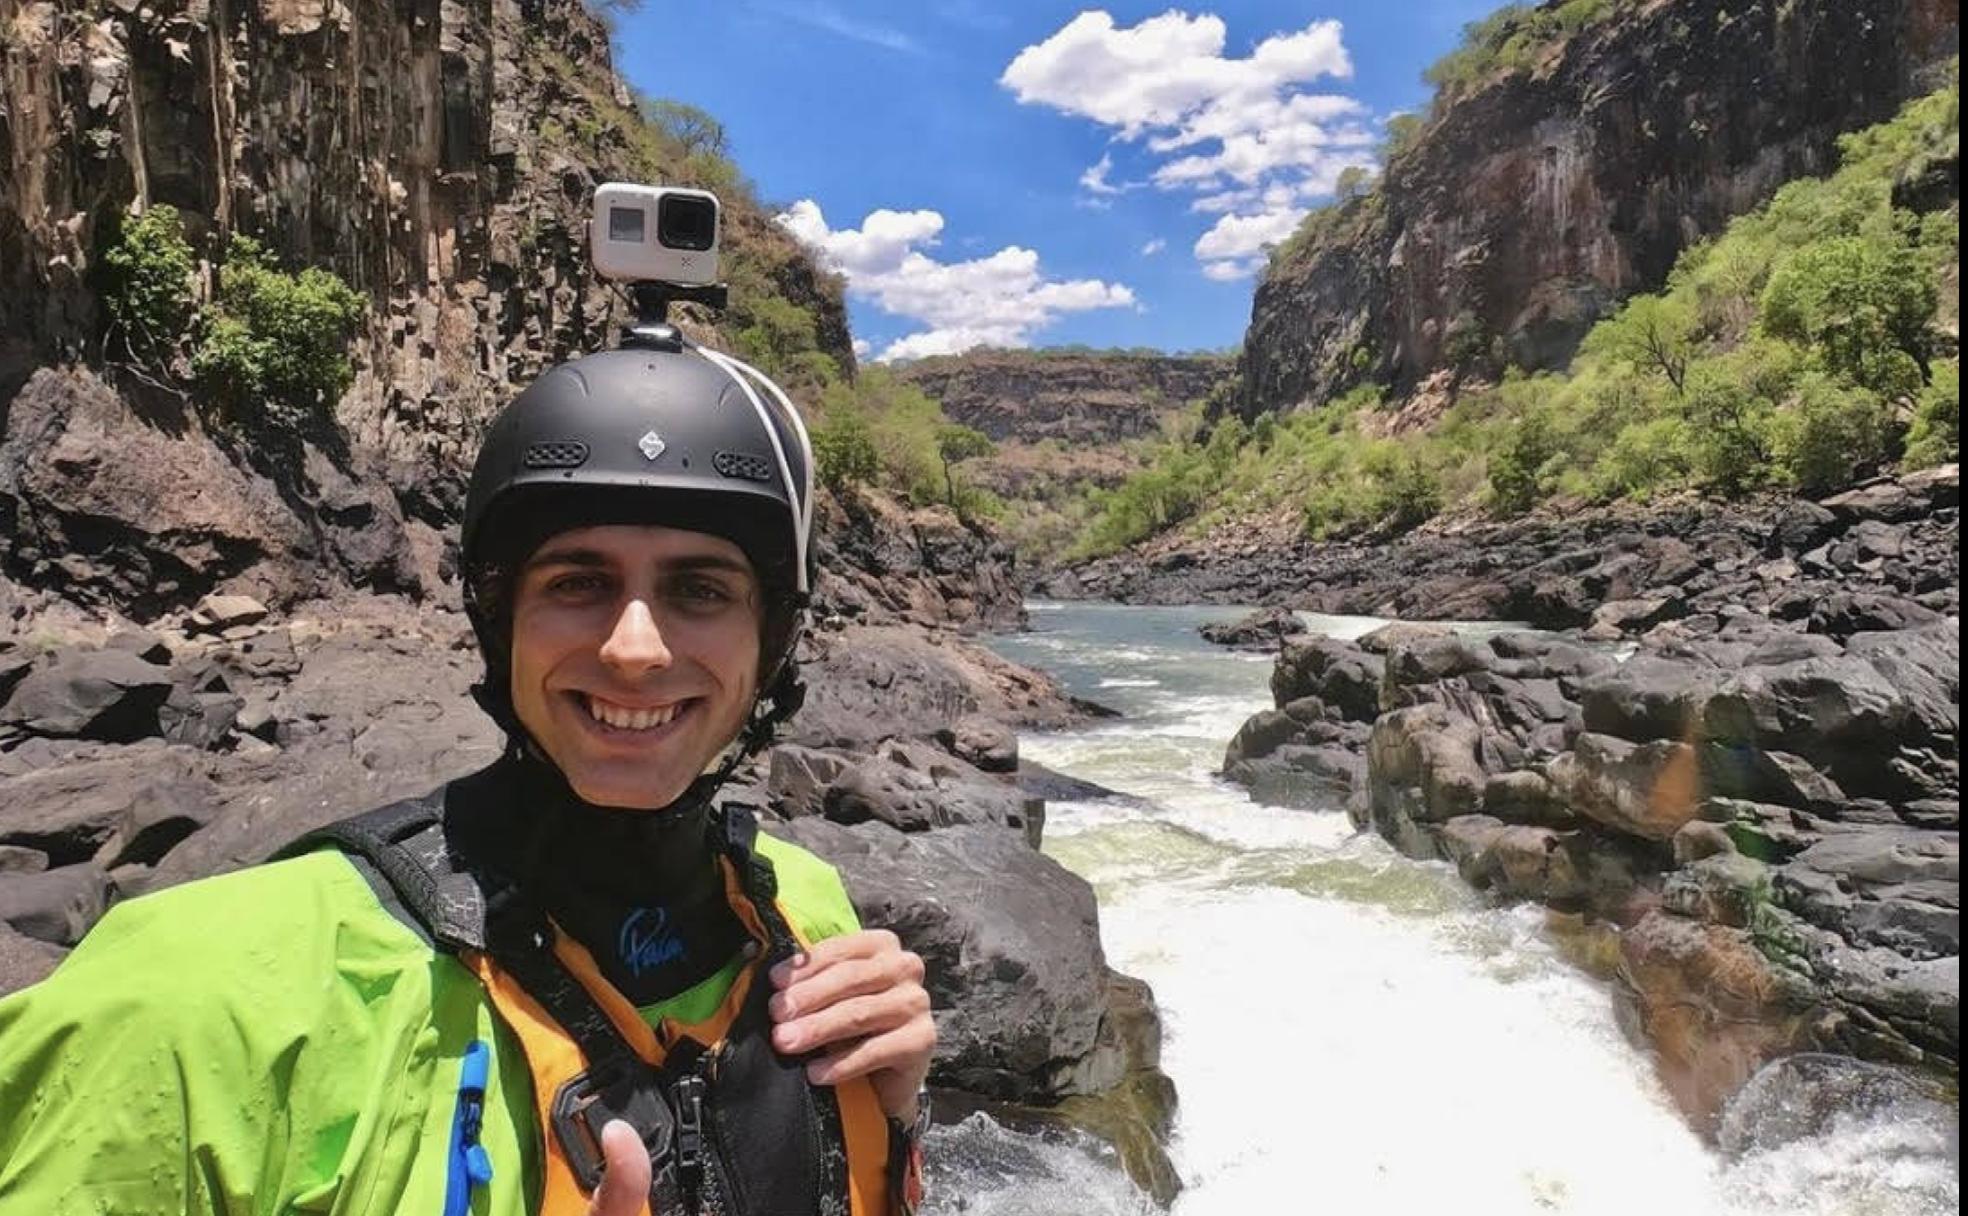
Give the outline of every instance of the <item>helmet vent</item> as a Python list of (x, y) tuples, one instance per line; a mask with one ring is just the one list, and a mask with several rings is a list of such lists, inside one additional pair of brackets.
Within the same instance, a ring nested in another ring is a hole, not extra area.
[(524, 465), (529, 468), (571, 468), (581, 466), (588, 458), (589, 450), (585, 443), (570, 441), (535, 443), (526, 449), (523, 458)]
[(715, 453), (712, 466), (723, 476), (761, 482), (771, 482), (775, 476), (773, 464), (765, 458), (752, 454), (723, 451)]

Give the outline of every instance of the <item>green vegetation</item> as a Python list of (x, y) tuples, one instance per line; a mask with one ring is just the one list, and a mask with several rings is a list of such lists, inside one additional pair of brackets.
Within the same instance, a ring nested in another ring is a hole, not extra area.
[[(1433, 426), (1394, 437), (1372, 385), (1295, 415), (1166, 442), (1135, 479), (1097, 496), (1080, 552), (1101, 553), (1186, 522), (1199, 529), (1246, 513), (1295, 508), (1312, 536), (1409, 527), (1446, 508), (1516, 514), (1548, 501), (1599, 502), (1693, 492), (1731, 496), (1769, 489), (1820, 495), (1884, 467), (1925, 467), (1958, 458), (1958, 363), (1943, 315), (1959, 263), (1958, 202), (1921, 214), (1894, 203), (1958, 156), (1958, 82), (1906, 106), (1896, 119), (1840, 140), (1841, 167), (1832, 177), (1789, 182), (1766, 206), (1733, 222), (1721, 237), (1686, 249), (1661, 291), (1634, 297), (1592, 329), (1566, 373), (1529, 375), (1510, 369), (1499, 383), (1468, 385)], [(1379, 203), (1373, 193), (1313, 215), (1289, 245), (1319, 241)], [(1493, 354), (1494, 339), (1470, 318), (1457, 318), (1446, 345), (1473, 366)]]
[(1531, 4), (1509, 4), (1464, 27), (1462, 44), (1424, 71), (1423, 79), (1437, 88), (1435, 106), (1495, 76), (1534, 67), (1545, 53), (1580, 31), (1605, 19), (1614, 11), (1617, 0), (1563, 0), (1557, 3)]
[(1001, 517), (1004, 506), (983, 489), (966, 483), (957, 465), (992, 453), (991, 440), (975, 430), (949, 422), (935, 401), (882, 366), (864, 367), (853, 382), (841, 380), (829, 384), (822, 395), (819, 416), (811, 428), (819, 475), (838, 492), (862, 486), (879, 488), (915, 505), (945, 503), (965, 519)]
[(160, 204), (121, 224), (108, 239), (97, 263), (100, 269), (99, 290), (109, 317), (111, 335), (120, 339), (128, 353), (141, 362), (152, 363), (167, 359), (189, 327), (196, 305), (193, 280), (194, 256), (177, 209)]
[(251, 237), (233, 235), (220, 274), (216, 305), (206, 314), (191, 365), (194, 376), (209, 389), (224, 412), (236, 420), (248, 406), (298, 417), (329, 411), (353, 379), (346, 345), (364, 315), (365, 301), (334, 274), (311, 266), (294, 275), (280, 271), (264, 248)]
[(333, 273), (313, 266), (296, 273), (283, 272), (257, 240), (233, 233), (219, 272), (216, 296), (201, 309), (192, 274), (194, 253), (177, 210), (160, 204), (119, 226), (100, 253), (101, 289), (111, 337), (121, 337), (127, 351), (140, 362), (167, 373), (189, 372), (205, 392), (205, 401), (218, 418), (237, 422), (269, 413), (291, 422), (330, 410), (353, 378), (346, 346), (366, 313), (365, 300)]

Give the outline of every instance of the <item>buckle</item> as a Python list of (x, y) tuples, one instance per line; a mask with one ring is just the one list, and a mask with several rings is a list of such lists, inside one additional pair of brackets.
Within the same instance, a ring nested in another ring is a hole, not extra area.
[(628, 1123), (639, 1135), (652, 1163), (652, 1181), (658, 1181), (671, 1170), (676, 1132), (675, 1118), (650, 1075), (631, 1070), (626, 1075), (597, 1081), (590, 1072), (583, 1072), (562, 1085), (554, 1099), (551, 1116), (553, 1132), (582, 1188), (591, 1193), (601, 1182), (604, 1163), (601, 1134), (607, 1123), (618, 1118)]

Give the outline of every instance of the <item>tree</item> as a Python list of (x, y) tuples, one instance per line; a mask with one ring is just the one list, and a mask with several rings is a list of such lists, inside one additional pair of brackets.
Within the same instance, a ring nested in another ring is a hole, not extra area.
[(1928, 377), (1930, 342), (1928, 326), (1937, 306), (1936, 286), (1912, 249), (1879, 238), (1837, 237), (1814, 243), (1796, 253), (1773, 272), (1762, 299), (1761, 325), (1766, 333), (1815, 349), (1830, 372), (1889, 396), (1913, 396)]
[(721, 157), (727, 155), (727, 133), (722, 123), (706, 111), (689, 103), (672, 99), (644, 98), (640, 107), (644, 118), (678, 144), (686, 158), (706, 153)]
[(312, 266), (295, 275), (280, 271), (269, 253), (254, 239), (236, 233), (231, 239), (221, 272), (217, 305), (209, 314), (191, 366), (227, 411), (236, 411), (250, 400), (295, 419), (332, 409), (354, 377), (346, 346), (365, 313), (365, 300), (333, 273)]
[(959, 504), (953, 469), (954, 465), (965, 460), (989, 455), (996, 451), (992, 441), (981, 432), (960, 424), (948, 423), (938, 428), (936, 437), (937, 450), (942, 463), (948, 503), (954, 508)]
[(118, 334), (133, 357), (146, 362), (162, 360), (177, 346), (189, 326), (195, 305), (192, 279), (193, 255), (176, 208), (159, 203), (119, 226), (100, 259), (101, 292), (113, 333)]
[(1632, 297), (1618, 313), (1594, 327), (1586, 339), (1585, 348), (1591, 354), (1665, 375), (1678, 397), (1685, 394), (1688, 365), (1698, 337), (1698, 320), (1694, 309), (1681, 296), (1648, 294)]
[(1343, 202), (1350, 201), (1366, 192), (1371, 182), (1371, 173), (1364, 166), (1350, 165), (1341, 171), (1336, 180), (1334, 192), (1335, 198)]

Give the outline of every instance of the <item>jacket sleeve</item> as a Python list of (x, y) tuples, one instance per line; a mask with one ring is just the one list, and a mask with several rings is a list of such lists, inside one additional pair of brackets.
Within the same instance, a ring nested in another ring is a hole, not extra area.
[(168, 890), (115, 908), (48, 979), (0, 1001), (0, 1212), (249, 1213), (362, 1210), (355, 1191), (402, 1182), (402, 1166), (375, 1128), (403, 1121), (387, 1079), (415, 1070), (408, 1055), (429, 1005), (429, 954), (420, 941), (376, 906), (360, 876), (337, 855), (319, 854)]

